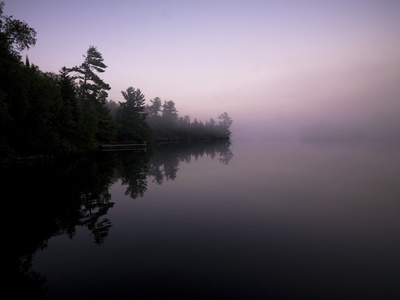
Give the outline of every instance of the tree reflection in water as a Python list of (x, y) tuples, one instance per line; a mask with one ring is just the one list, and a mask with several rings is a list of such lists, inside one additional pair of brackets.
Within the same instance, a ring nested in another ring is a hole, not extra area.
[(210, 141), (207, 143), (203, 142), (171, 143), (164, 144), (158, 146), (154, 154), (150, 159), (147, 174), (153, 178), (152, 181), (162, 185), (164, 179), (167, 180), (173, 180), (177, 177), (177, 173), (179, 169), (179, 163), (182, 162), (190, 163), (192, 158), (197, 159), (206, 155), (213, 159), (218, 156), (218, 159), (221, 163), (228, 164), (233, 157), (233, 153), (230, 149), (231, 143), (230, 141)]
[(113, 206), (108, 189), (113, 182), (113, 169), (117, 162), (114, 155), (99, 153), (90, 153), (90, 154), (59, 159), (51, 162), (32, 162), (28, 165), (22, 164), (2, 168), (0, 177), (3, 185), (3, 194), (7, 195), (6, 212), (15, 212), (15, 225), (8, 232), (9, 236), (6, 251), (7, 259), (11, 263), (8, 275), (14, 286), (13, 292), (30, 299), (38, 298), (44, 291), (44, 278), (31, 271), (32, 257), (36, 251), (47, 248), (47, 242), (51, 237), (64, 234), (70, 238), (74, 238), (77, 225), (87, 227), (93, 236), (96, 244), (101, 245), (108, 234), (111, 223), (105, 217), (109, 208)]
[(75, 235), (77, 226), (85, 227), (90, 231), (95, 243), (100, 246), (105, 242), (113, 223), (106, 217), (109, 209), (114, 205), (108, 188), (120, 178), (127, 187), (124, 193), (133, 199), (143, 196), (147, 189), (147, 178), (152, 178), (152, 181), (162, 185), (164, 180), (174, 180), (177, 176), (180, 162), (189, 162), (205, 155), (213, 158), (218, 157), (218, 161), (227, 165), (234, 155), (229, 148), (231, 144), (227, 141), (203, 143), (173, 143), (161, 145), (147, 152), (135, 152), (129, 151), (101, 153), (92, 153), (45, 162), (4, 166), (0, 170), (0, 178), (3, 188), (4, 201), (6, 205), (6, 212), (15, 214), (11, 222), (12, 229), (7, 229), (6, 240), (6, 258), (8, 262), (6, 272), (14, 298), (40, 298), (46, 291), (46, 278), (32, 270), (32, 259), (36, 251), (46, 249), (48, 241), (52, 236), (65, 235), (72, 239)]

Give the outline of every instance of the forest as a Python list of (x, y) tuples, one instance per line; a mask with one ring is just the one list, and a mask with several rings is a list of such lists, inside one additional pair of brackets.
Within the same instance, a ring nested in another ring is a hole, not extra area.
[(124, 101), (116, 102), (108, 99), (108, 91), (112, 88), (101, 79), (101, 74), (105, 72), (107, 67), (100, 51), (94, 45), (89, 47), (80, 66), (61, 67), (59, 73), (41, 71), (39, 67), (29, 62), (28, 55), (24, 60), (21, 53), (36, 44), (36, 31), (25, 22), (3, 14), (5, 3), (0, 1), (0, 159), (5, 160), (33, 156), (41, 156), (92, 151), (104, 144), (123, 143), (146, 143), (150, 145), (160, 141), (191, 140), (214, 140), (218, 139), (229, 140), (231, 136), (230, 127), (233, 121), (225, 111), (219, 115), (217, 121), (211, 118), (204, 123), (195, 119), (192, 121), (188, 115), (180, 116), (174, 101), (163, 101), (158, 96), (146, 103), (145, 96), (139, 88), (129, 87), (121, 93)]

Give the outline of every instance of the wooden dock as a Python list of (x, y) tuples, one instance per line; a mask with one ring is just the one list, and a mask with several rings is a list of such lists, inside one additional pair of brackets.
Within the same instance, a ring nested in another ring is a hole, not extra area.
[(99, 150), (104, 151), (112, 151), (131, 150), (137, 150), (146, 151), (147, 147), (147, 144), (145, 143), (139, 143), (141, 144), (135, 143), (127, 143), (125, 144), (104, 144), (99, 146)]

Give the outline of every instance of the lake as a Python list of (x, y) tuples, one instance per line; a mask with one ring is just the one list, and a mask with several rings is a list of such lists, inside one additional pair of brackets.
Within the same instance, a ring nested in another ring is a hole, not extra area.
[(378, 143), (302, 140), (234, 140), (232, 145), (225, 143), (191, 143), (163, 145), (152, 151), (142, 152), (129, 151), (93, 153), (50, 162), (35, 162), (2, 167), (3, 200), (6, 204), (6, 257), (10, 282), (18, 287), (11, 293), (29, 298), (64, 299), (400, 299), (400, 152), (398, 147), (385, 147)]

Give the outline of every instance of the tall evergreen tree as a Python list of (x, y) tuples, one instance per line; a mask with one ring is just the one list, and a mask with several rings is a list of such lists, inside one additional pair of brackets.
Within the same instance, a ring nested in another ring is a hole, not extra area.
[(144, 112), (145, 108), (145, 97), (139, 89), (134, 89), (133, 87), (129, 87), (126, 91), (121, 91), (122, 94), (126, 102), (119, 102), (120, 106), (117, 110), (115, 119), (118, 127), (118, 136), (121, 141), (128, 141), (147, 140), (149, 133), (149, 129), (145, 121), (146, 117)]
[(162, 103), (161, 99), (158, 97), (153, 98), (155, 99), (150, 100), (151, 104), (151, 105), (147, 107), (147, 111), (149, 116), (156, 116), (161, 111)]
[(230, 138), (231, 134), (230, 127), (231, 126), (233, 121), (232, 120), (227, 113), (228, 112), (225, 112), (218, 116), (219, 122), (219, 126), (221, 134), (223, 138)]
[(160, 121), (161, 128), (158, 129), (160, 130), (158, 134), (158, 135), (163, 138), (177, 138), (176, 134), (177, 132), (177, 128), (178, 112), (173, 101), (164, 101), (164, 103), (162, 107), (161, 118), (161, 123)]
[(75, 73), (74, 78), (78, 81), (79, 91), (78, 93), (83, 116), (86, 116), (86, 119), (82, 120), (82, 124), (87, 132), (88, 138), (91, 142), (87, 143), (89, 147), (94, 147), (96, 143), (110, 142), (115, 136), (115, 125), (110, 114), (110, 110), (107, 106), (107, 102), (106, 100), (108, 95), (107, 91), (112, 88), (100, 78), (97, 73), (103, 73), (107, 67), (103, 62), (104, 60), (101, 53), (94, 46), (90, 46), (86, 54), (84, 61), (81, 65), (69, 69), (69, 72)]
[(162, 116), (167, 122), (174, 123), (176, 122), (178, 118), (178, 114), (177, 110), (173, 101), (165, 101), (162, 108)]
[(96, 73), (103, 73), (107, 67), (103, 62), (104, 60), (101, 53), (94, 46), (90, 46), (86, 54), (84, 61), (80, 66), (76, 66), (68, 70), (75, 73), (75, 77), (74, 78), (78, 79), (80, 89), (79, 90), (79, 97), (82, 102), (82, 105), (90, 106), (93, 101), (99, 100), (98, 98), (101, 92), (105, 92), (111, 89), (109, 85), (102, 80)]

